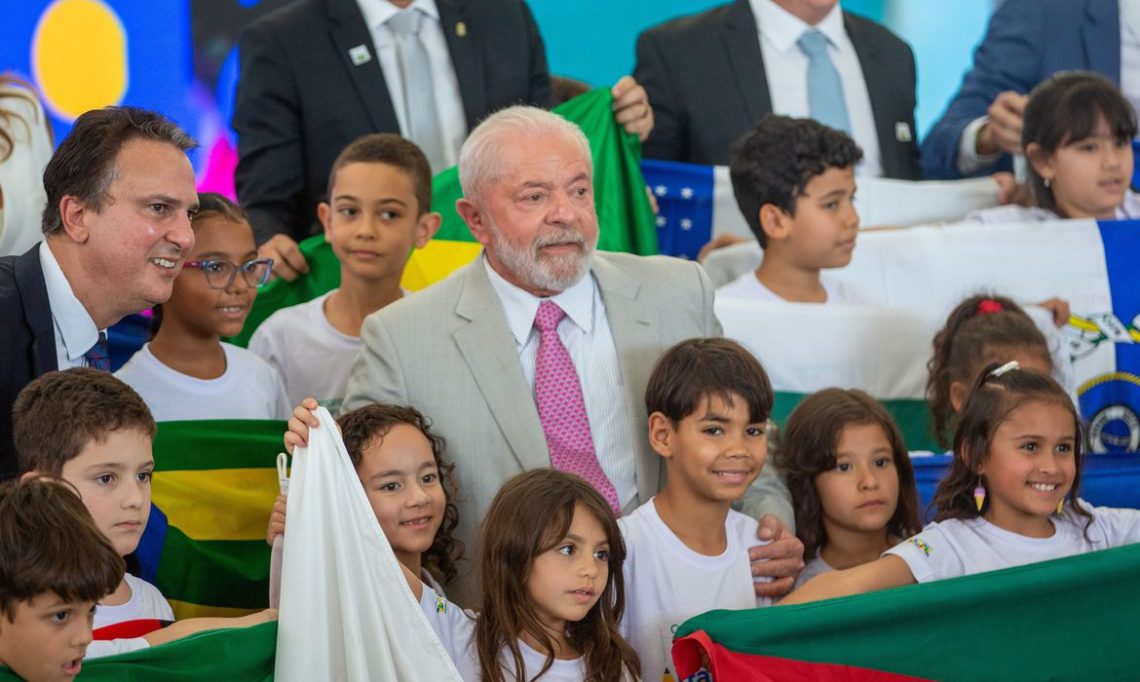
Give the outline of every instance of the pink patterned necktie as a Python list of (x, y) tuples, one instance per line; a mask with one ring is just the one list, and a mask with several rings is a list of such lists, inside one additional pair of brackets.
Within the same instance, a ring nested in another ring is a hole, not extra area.
[(533, 325), (541, 332), (535, 366), (535, 395), (540, 419), (548, 446), (552, 465), (556, 469), (580, 476), (592, 485), (607, 501), (616, 514), (620, 516), (621, 509), (615, 488), (602, 469), (597, 459), (579, 378), (569, 353), (558, 336), (557, 327), (567, 314), (554, 302), (547, 300), (540, 303)]

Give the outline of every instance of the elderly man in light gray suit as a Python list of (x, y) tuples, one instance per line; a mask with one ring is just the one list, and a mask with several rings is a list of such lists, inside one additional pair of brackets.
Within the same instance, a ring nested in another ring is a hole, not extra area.
[[(576, 369), (597, 463), (611, 485), (612, 503), (627, 512), (654, 496), (663, 484), (663, 460), (652, 451), (646, 437), (645, 386), (659, 354), (674, 343), (690, 337), (719, 335), (722, 329), (713, 312), (713, 288), (700, 265), (671, 258), (595, 252), (598, 230), (592, 183), (593, 169), (588, 142), (576, 125), (541, 109), (518, 106), (495, 113), (473, 131), (460, 151), (459, 173), (464, 195), (456, 207), (483, 249), (483, 256), (443, 281), (368, 316), (362, 330), (363, 347), (351, 374), (343, 410), (371, 403), (409, 404), (430, 417), (435, 431), (445, 437), (458, 484), (459, 536), (471, 549), (474, 531), (504, 480), (527, 469), (552, 466), (552, 455), (536, 401), (536, 359), (540, 333), (534, 323), (541, 302), (551, 300), (566, 314), (555, 328)], [(802, 565), (802, 545), (773, 517), (761, 526), (763, 536), (782, 536), (761, 551), (764, 559), (778, 559), (754, 564), (757, 570), (779, 578), (796, 574)], [(449, 588), (449, 596), (468, 602), (474, 588), (469, 578)], [(789, 590), (787, 580), (758, 589)]]

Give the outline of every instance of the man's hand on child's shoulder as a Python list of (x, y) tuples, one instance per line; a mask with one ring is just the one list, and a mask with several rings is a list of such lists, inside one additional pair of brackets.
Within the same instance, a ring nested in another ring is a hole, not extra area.
[(760, 519), (757, 535), (760, 540), (770, 542), (749, 548), (749, 554), (753, 577), (771, 577), (771, 582), (754, 582), (756, 596), (776, 599), (791, 592), (797, 577), (804, 567), (803, 556), (804, 548), (802, 542), (776, 516), (767, 515)]

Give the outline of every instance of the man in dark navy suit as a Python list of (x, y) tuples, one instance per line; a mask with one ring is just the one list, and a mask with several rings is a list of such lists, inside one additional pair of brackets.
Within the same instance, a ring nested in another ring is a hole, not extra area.
[(122, 318), (170, 299), (172, 284), (195, 243), (189, 217), (198, 207), (194, 173), (186, 152), (196, 144), (185, 132), (159, 114), (126, 107), (109, 107), (82, 114), (43, 172), (47, 201), (41, 224), (45, 239), (23, 255), (0, 258), (0, 368), (0, 480), (19, 475), (12, 439), (12, 406), (19, 391), (35, 377), (50, 371), (83, 365), (110, 370), (105, 330)]

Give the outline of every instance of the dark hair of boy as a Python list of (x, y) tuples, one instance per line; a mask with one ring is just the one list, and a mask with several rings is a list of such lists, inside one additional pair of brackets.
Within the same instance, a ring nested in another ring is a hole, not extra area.
[(931, 432), (942, 447), (949, 447), (955, 424), (955, 415), (950, 396), (952, 383), (960, 382), (968, 386), (973, 384), (977, 372), (986, 362), (1005, 361), (1004, 354), (1013, 349), (1037, 349), (1051, 365), (1051, 359), (1048, 344), (1044, 336), (1024, 310), (1010, 298), (998, 295), (982, 293), (966, 298), (950, 313), (944, 326), (933, 338), (933, 355), (927, 364), (928, 378), (925, 394), (930, 413)]
[(430, 421), (415, 408), (383, 404), (370, 404), (348, 412), (337, 419), (350, 460), (355, 468), (359, 466), (365, 448), (374, 443), (378, 445), (394, 426), (404, 424), (414, 427), (423, 434), (430, 444), (446, 500), (441, 524), (429, 549), (422, 553), (422, 566), (444, 582), (452, 581), (458, 574), (458, 562), (463, 552), (463, 543), (453, 535), (459, 521), (458, 509), (455, 503), (457, 491), (453, 476), (454, 465), (445, 461), (445, 440), (431, 431)]
[(812, 394), (799, 403), (789, 417), (782, 432), (782, 441), (775, 453), (775, 463), (786, 475), (793, 502), (797, 535), (804, 544), (804, 559), (811, 561), (827, 541), (822, 512), (822, 504), (814, 481), (817, 476), (836, 467), (839, 438), (844, 427), (851, 425), (878, 425), (887, 438), (898, 477), (898, 498), (895, 512), (885, 528), (890, 538), (905, 539), (921, 530), (917, 489), (908, 449), (896, 422), (881, 404), (865, 392), (855, 389), (827, 388)]
[(46, 373), (25, 386), (18, 395), (13, 408), (13, 427), (15, 448), (21, 472), (33, 471), (58, 476), (66, 462), (75, 457), (91, 442), (103, 442), (110, 433), (126, 429), (135, 429), (153, 438), (156, 432), (156, 425), (150, 410), (136, 391), (109, 373), (89, 368), (72, 368), (66, 370)]
[(420, 148), (414, 143), (398, 135), (390, 133), (376, 133), (359, 137), (343, 149), (334, 162), (330, 171), (327, 200), (331, 201), (338, 171), (346, 165), (354, 163), (381, 163), (400, 169), (410, 177), (418, 205), (417, 216), (431, 211), (432, 185), (432, 173), (428, 160)]
[[(1114, 138), (1121, 143), (1130, 144), (1138, 132), (1135, 110), (1113, 82), (1101, 75), (1086, 71), (1065, 71), (1054, 75), (1038, 85), (1031, 91), (1023, 113), (1022, 144), (1026, 149), (1031, 144), (1039, 145), (1039, 149), (1032, 150), (1043, 157), (1050, 157), (1061, 147), (1092, 136), (1103, 118)], [(1029, 182), (1037, 206), (1057, 212), (1058, 207), (1052, 190), (1029, 162)]]
[(14, 623), (16, 606), (46, 593), (53, 593), (66, 602), (98, 602), (116, 589), (122, 580), (125, 569), (123, 560), (98, 528), (75, 489), (60, 479), (41, 476), (0, 484), (0, 614)]
[(774, 395), (767, 373), (756, 358), (737, 342), (721, 337), (689, 339), (678, 343), (666, 351), (657, 362), (648, 382), (645, 396), (647, 415), (659, 412), (676, 424), (699, 409), (711, 398), (717, 397), (731, 406), (737, 398), (743, 400), (749, 411), (749, 421), (755, 423), (767, 422), (772, 410)]
[(117, 157), (123, 146), (134, 139), (141, 139), (167, 143), (185, 152), (197, 146), (193, 138), (161, 114), (133, 107), (117, 106), (88, 111), (76, 119), (71, 131), (61, 143), (49, 161), (43, 175), (43, 182), (47, 197), (42, 219), (42, 230), (45, 235), (61, 231), (63, 226), (59, 208), (63, 196), (76, 196), (89, 208), (98, 212), (109, 197), (110, 187), (117, 174)]
[(758, 125), (735, 142), (732, 149), (729, 170), (736, 202), (762, 249), (767, 247), (767, 237), (762, 228), (759, 217), (761, 206), (771, 204), (794, 216), (798, 199), (803, 196), (808, 182), (832, 168), (842, 169), (854, 166), (863, 158), (863, 152), (847, 133), (827, 127), (813, 119), (768, 115)]
[[(982, 369), (973, 385), (959, 417), (953, 440), (953, 457), (950, 467), (936, 489), (930, 505), (936, 509), (935, 521), (976, 518), (985, 515), (990, 505), (988, 495), (979, 511), (974, 495), (975, 488), (984, 485), (984, 479), (977, 473), (979, 465), (987, 460), (994, 434), (1016, 409), (1034, 400), (1063, 406), (1072, 417), (1074, 438), (1073, 453), (1075, 468), (1072, 485), (1067, 495), (1070, 502), (1078, 499), (1083, 462), (1081, 419), (1066, 391), (1050, 376), (1029, 369), (1013, 369), (996, 376), (992, 373), (1002, 365), (994, 361)], [(1092, 523), (1092, 515), (1079, 505), (1069, 504), (1074, 512), (1086, 519), (1085, 532)]]

